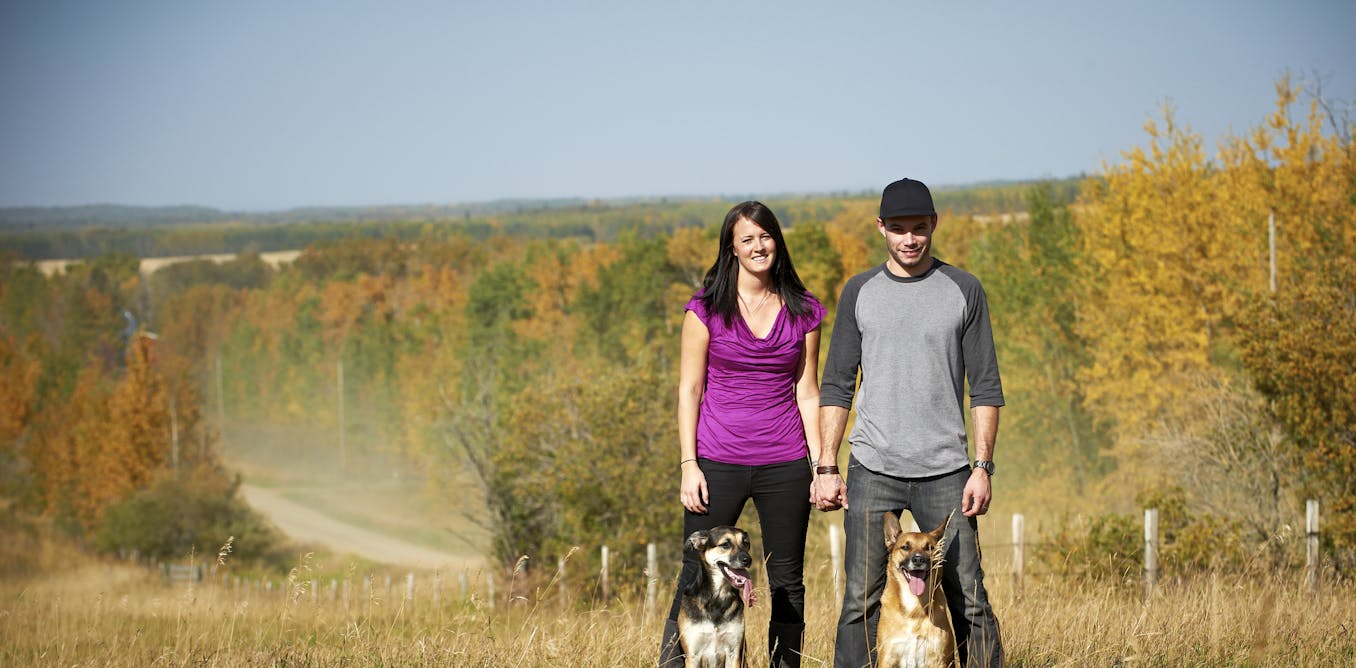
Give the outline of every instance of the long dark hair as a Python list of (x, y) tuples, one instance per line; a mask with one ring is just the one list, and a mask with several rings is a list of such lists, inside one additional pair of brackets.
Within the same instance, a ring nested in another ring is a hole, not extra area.
[(708, 313), (718, 314), (728, 325), (738, 311), (738, 295), (737, 290), (738, 260), (734, 251), (733, 228), (740, 219), (747, 219), (769, 234), (776, 244), (776, 255), (769, 273), (772, 291), (777, 294), (793, 317), (805, 315), (809, 310), (805, 300), (806, 289), (795, 269), (777, 218), (767, 206), (758, 201), (746, 201), (734, 206), (727, 214), (720, 232), (717, 258), (703, 278), (702, 299)]

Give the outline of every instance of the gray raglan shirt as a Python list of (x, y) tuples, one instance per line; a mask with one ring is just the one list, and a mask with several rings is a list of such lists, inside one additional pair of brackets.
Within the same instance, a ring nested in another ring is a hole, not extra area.
[[(873, 471), (899, 477), (925, 477), (953, 472), (969, 464), (965, 424), (964, 387), (969, 380), (971, 406), (1004, 406), (1004, 401), (985, 294), (976, 276), (938, 260), (923, 276), (902, 278), (889, 273), (884, 264), (851, 278), (842, 291), (821, 384), (821, 405), (850, 408), (857, 394), (857, 419), (848, 439), (857, 462)], [(856, 389), (859, 367), (861, 371), (860, 389)]]

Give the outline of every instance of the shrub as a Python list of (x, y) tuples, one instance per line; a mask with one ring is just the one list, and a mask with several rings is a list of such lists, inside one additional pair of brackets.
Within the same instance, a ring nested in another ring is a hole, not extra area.
[(1117, 514), (1105, 514), (1091, 517), (1065, 518), (1038, 553), (1040, 560), (1054, 572), (1064, 577), (1085, 578), (1090, 580), (1119, 579), (1129, 580), (1135, 577), (1142, 564), (1141, 528), (1132, 516)]
[(215, 555), (223, 544), (233, 535), (233, 560), (281, 565), (287, 557), (280, 550), (278, 534), (237, 496), (240, 478), (230, 478), (221, 468), (205, 465), (186, 472), (169, 472), (160, 476), (151, 486), (112, 506), (95, 532), (95, 543), (101, 550), (112, 552), (120, 549), (135, 550), (146, 556), (162, 559), (180, 558), (188, 554)]

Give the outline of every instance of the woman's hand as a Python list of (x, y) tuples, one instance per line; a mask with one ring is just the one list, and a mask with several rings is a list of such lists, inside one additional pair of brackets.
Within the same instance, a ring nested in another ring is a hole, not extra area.
[(689, 461), (682, 464), (682, 479), (680, 495), (680, 499), (684, 507), (692, 513), (703, 514), (707, 513), (707, 503), (709, 503), (709, 496), (705, 477), (696, 461)]

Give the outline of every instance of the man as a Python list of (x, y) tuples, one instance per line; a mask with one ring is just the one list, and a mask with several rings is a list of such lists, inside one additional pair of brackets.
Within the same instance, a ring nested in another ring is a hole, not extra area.
[[(943, 580), (962, 665), (1000, 666), (1003, 658), (999, 628), (983, 584), (975, 518), (988, 512), (999, 409), (1004, 403), (985, 296), (978, 279), (932, 256), (930, 241), (939, 222), (928, 187), (918, 180), (902, 179), (884, 188), (876, 224), (886, 244), (887, 262), (849, 280), (840, 298), (821, 386), (821, 446), (809, 499), (822, 511), (845, 508), (846, 583), (836, 639), (835, 667), (850, 668), (873, 665), (880, 596), (886, 580), (883, 514), (908, 509), (919, 527), (934, 528), (956, 510), (947, 532)], [(846, 485), (835, 463), (854, 395), (858, 395), (856, 423), (848, 439), (851, 446)], [(972, 468), (968, 457), (963, 394), (968, 379), (976, 460)]]

